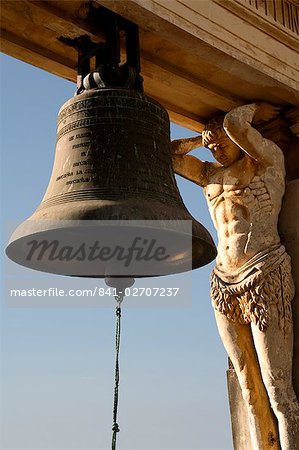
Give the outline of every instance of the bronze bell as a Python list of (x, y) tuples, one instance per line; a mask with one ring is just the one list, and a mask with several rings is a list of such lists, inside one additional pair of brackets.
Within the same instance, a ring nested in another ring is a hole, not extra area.
[[(82, 233), (89, 235), (95, 221), (102, 221), (106, 224), (97, 228), (97, 234), (105, 239), (105, 230), (109, 229), (109, 220), (136, 225), (131, 221), (141, 221), (141, 229), (151, 228), (154, 220), (164, 224), (175, 223), (179, 221), (192, 221), (192, 250), (183, 248), (183, 239), (175, 252), (181, 255), (173, 255), (163, 274), (180, 272), (207, 264), (215, 257), (216, 251), (212, 238), (206, 229), (191, 216), (184, 205), (178, 190), (172, 169), (170, 147), (170, 126), (167, 112), (159, 103), (137, 91), (124, 89), (104, 89), (88, 90), (66, 102), (59, 111), (58, 120), (56, 154), (53, 171), (47, 191), (40, 205), (33, 215), (16, 230), (11, 239), (7, 248), (8, 257), (18, 263), (38, 270), (69, 275), (86, 276), (104, 276), (105, 269), (99, 266), (99, 272), (93, 270), (89, 273), (77, 267), (73, 270), (70, 263), (67, 268), (57, 261), (50, 265), (37, 257), (29, 259), (24, 250), (33, 239), (45, 240), (58, 237), (62, 239), (75, 235), (81, 227), (81, 221), (86, 221), (86, 226)], [(184, 233), (166, 225), (163, 234), (173, 242), (180, 240)], [(145, 276), (146, 274), (131, 273), (132, 276)], [(151, 273), (147, 275), (158, 275), (162, 273)]]

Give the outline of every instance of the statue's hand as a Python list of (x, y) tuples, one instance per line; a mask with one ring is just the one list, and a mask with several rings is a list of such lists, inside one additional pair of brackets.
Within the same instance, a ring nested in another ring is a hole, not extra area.
[(265, 102), (260, 102), (262, 103), (257, 103), (257, 109), (254, 116), (253, 120), (253, 124), (260, 124), (263, 122), (267, 122), (279, 116), (280, 113), (282, 109), (282, 107)]

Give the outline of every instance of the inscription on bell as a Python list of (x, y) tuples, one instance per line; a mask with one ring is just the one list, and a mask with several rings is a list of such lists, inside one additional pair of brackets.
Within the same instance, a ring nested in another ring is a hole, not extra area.
[[(57, 182), (63, 180), (65, 186), (78, 183), (85, 183), (95, 181), (90, 177), (82, 177), (83, 175), (88, 174), (92, 174), (96, 173), (96, 169), (93, 165), (93, 160), (91, 157), (95, 158), (96, 151), (90, 149), (92, 143), (91, 139), (92, 133), (93, 132), (89, 131), (76, 134), (73, 134), (68, 137), (66, 146), (62, 145), (65, 152), (68, 147), (73, 151), (79, 150), (80, 152), (76, 158), (74, 162), (70, 163), (72, 168), (78, 168), (74, 173), (71, 169), (69, 172), (59, 175), (56, 179)], [(66, 179), (73, 176), (75, 177), (72, 180)], [(64, 119), (64, 125), (67, 121), (67, 119)], [(89, 167), (84, 169), (84, 166), (89, 166)], [(82, 149), (86, 149), (86, 151), (81, 151)], [(77, 177), (81, 177), (78, 179)]]
[(81, 147), (86, 147), (90, 146), (90, 142), (88, 140), (87, 142), (83, 142), (78, 144), (74, 144), (72, 147), (72, 149), (83, 148)]
[(82, 178), (71, 180), (66, 182), (66, 185), (70, 185), (80, 183), (87, 183), (95, 181), (97, 177), (80, 177)]
[(69, 138), (69, 141), (71, 141), (75, 139), (86, 138), (91, 137), (91, 133), (89, 132), (85, 133), (84, 133), (73, 135), (72, 134)]
[(56, 180), (57, 181), (61, 180), (62, 179), (73, 175), (73, 172), (69, 172), (64, 174), (63, 174), (57, 177)]
[(66, 195), (69, 202), (72, 197), (77, 201), (81, 197), (99, 198), (108, 199), (113, 196), (116, 188), (125, 195), (126, 191), (130, 196), (143, 198), (145, 189), (151, 197), (172, 198), (175, 203), (179, 201), (173, 182), (173, 177), (169, 177), (170, 157), (169, 120), (166, 111), (152, 100), (134, 93), (123, 91), (87, 93), (90, 98), (84, 98), (84, 94), (69, 101), (61, 110), (58, 118), (57, 141), (57, 166), (55, 170), (56, 175), (52, 180), (45, 198), (46, 203), (51, 196), (51, 205)]
[(75, 167), (83, 165), (92, 165), (93, 163), (93, 161), (91, 160), (80, 160), (82, 161), (74, 162), (73, 167)]

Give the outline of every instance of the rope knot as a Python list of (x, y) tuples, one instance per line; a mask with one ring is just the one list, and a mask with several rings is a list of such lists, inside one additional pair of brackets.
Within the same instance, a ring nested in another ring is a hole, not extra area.
[(114, 422), (112, 426), (112, 431), (116, 433), (120, 431), (120, 429), (118, 423)]

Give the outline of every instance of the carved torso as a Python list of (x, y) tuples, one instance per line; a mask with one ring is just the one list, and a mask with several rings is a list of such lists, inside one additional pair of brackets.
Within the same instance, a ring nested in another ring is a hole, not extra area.
[(281, 200), (284, 193), (284, 172), (281, 167), (263, 166), (247, 156), (227, 168), (219, 167), (210, 173), (209, 182), (204, 190), (214, 224), (218, 234), (218, 248), (217, 265), (221, 271), (228, 272), (238, 271), (244, 264), (264, 249), (279, 243), (279, 237), (277, 231), (277, 220), (281, 204)]

